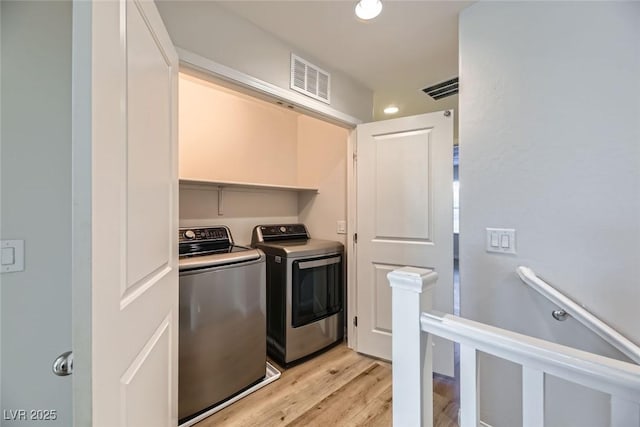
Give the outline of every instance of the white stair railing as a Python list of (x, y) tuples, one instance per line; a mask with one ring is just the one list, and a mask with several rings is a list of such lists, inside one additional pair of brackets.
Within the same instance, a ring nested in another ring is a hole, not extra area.
[(640, 347), (631, 341), (580, 305), (559, 291), (536, 275), (534, 271), (527, 267), (521, 266), (517, 268), (517, 273), (523, 282), (542, 295), (569, 315), (577, 320), (613, 346), (636, 363), (640, 365)]
[(392, 288), (392, 337), (393, 381), (393, 425), (400, 427), (432, 426), (433, 418), (431, 335), (435, 335), (460, 343), (460, 383), (461, 427), (477, 427), (479, 423), (478, 374), (477, 355), (480, 351), (523, 365), (523, 427), (544, 426), (544, 380), (546, 373), (611, 395), (611, 427), (640, 427), (640, 366), (601, 356), (465, 319), (450, 315), (440, 316), (423, 312), (431, 309), (432, 289), (437, 279), (437, 274), (430, 270), (405, 267), (392, 272), (387, 275)]

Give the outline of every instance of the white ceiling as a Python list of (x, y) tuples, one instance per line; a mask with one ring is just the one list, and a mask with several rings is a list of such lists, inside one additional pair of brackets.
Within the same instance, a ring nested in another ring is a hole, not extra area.
[(382, 14), (370, 21), (362, 21), (354, 16), (355, 1), (225, 1), (219, 2), (222, 6), (250, 21), (296, 48), (311, 55), (326, 66), (343, 72), (374, 91), (374, 115), (376, 119), (385, 118), (381, 109), (390, 104), (396, 104), (402, 110), (396, 115), (405, 115), (457, 108), (457, 95), (435, 102), (419, 89), (458, 75), (458, 13), (473, 2), (466, 1), (421, 1), (383, 0)]

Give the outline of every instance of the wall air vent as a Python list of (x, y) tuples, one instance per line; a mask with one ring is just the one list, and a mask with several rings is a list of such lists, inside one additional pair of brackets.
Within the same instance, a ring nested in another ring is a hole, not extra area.
[(313, 98), (324, 102), (330, 104), (330, 74), (305, 60), (291, 53), (291, 73), (290, 88)]
[(430, 96), (435, 100), (438, 100), (458, 93), (458, 77), (456, 77), (451, 79), (431, 86), (421, 90)]

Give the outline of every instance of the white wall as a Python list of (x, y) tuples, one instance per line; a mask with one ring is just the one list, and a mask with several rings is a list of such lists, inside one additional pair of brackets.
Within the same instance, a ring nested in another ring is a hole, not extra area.
[[(1, 203), (1, 239), (25, 239), (25, 272), (4, 273), (0, 276), (1, 308), (1, 380), (2, 410), (36, 409), (57, 410), (57, 421), (41, 421), (48, 426), (71, 426), (71, 377), (56, 377), (51, 373), (53, 359), (71, 347), (71, 113), (71, 2), (21, 2), (1, 1), (2, 56)], [(36, 421), (3, 421), (2, 426), (35, 425)]]
[(204, 80), (180, 73), (179, 84), (179, 173), (181, 178), (208, 180), (240, 181), (266, 184), (297, 185), (297, 113), (278, 105), (250, 97)]
[(285, 89), (289, 90), (290, 62), (290, 55), (292, 51), (331, 73), (331, 107), (366, 122), (371, 120), (373, 109), (373, 95), (372, 91), (343, 73), (328, 67), (256, 26), (212, 1), (158, 1), (157, 6), (174, 43), (178, 47), (182, 48), (234, 69)]
[(312, 237), (339, 241), (346, 246), (346, 234), (337, 234), (337, 220), (347, 220), (347, 148), (349, 131), (317, 119), (301, 115), (298, 119), (298, 155), (297, 164), (299, 186), (319, 188), (318, 194), (302, 193), (298, 197), (299, 221), (306, 224)]
[[(462, 316), (614, 357), (622, 357), (572, 319), (560, 324), (549, 316), (554, 307), (519, 281), (514, 270), (519, 265), (528, 265), (553, 284), (640, 345), (638, 302), (640, 298), (640, 93), (640, 3), (617, 3), (480, 2), (462, 12), (460, 19), (460, 66), (461, 298)], [(519, 369), (494, 360), (483, 360), (481, 418), (495, 427), (520, 425)], [(547, 408), (549, 425), (576, 426), (607, 425), (608, 411), (604, 397), (548, 381)], [(485, 226), (517, 229), (517, 256), (488, 254), (484, 251)]]
[(223, 189), (223, 215), (218, 215), (218, 190), (214, 187), (181, 185), (179, 206), (180, 227), (190, 227), (224, 225), (229, 227), (236, 244), (247, 245), (251, 244), (251, 234), (254, 227), (259, 224), (286, 223), (298, 223), (298, 198), (297, 193), (290, 191), (242, 189)]

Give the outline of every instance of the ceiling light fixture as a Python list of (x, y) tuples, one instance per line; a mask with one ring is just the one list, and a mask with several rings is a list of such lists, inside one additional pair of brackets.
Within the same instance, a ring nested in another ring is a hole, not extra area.
[(355, 8), (355, 12), (357, 17), (363, 20), (369, 20), (374, 18), (379, 15), (382, 9), (382, 5), (381, 0), (360, 0), (357, 4)]
[(387, 106), (383, 111), (384, 113), (389, 115), (397, 113), (399, 110), (400, 109), (396, 106)]

